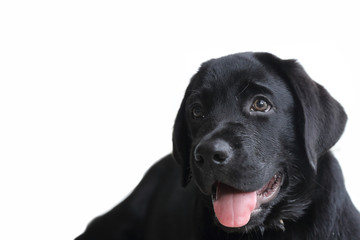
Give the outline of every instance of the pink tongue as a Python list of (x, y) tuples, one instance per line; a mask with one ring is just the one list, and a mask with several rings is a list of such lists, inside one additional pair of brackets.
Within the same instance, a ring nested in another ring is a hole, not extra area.
[(248, 193), (241, 192), (229, 186), (219, 183), (217, 187), (216, 194), (216, 199), (213, 203), (214, 210), (217, 218), (221, 224), (227, 227), (241, 227), (245, 225), (249, 222), (251, 213), (255, 209), (256, 203), (256, 192), (246, 192)]

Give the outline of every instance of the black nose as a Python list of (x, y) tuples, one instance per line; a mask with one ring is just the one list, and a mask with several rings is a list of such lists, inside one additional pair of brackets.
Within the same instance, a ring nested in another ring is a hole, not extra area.
[(220, 139), (215, 139), (213, 140), (209, 140), (200, 142), (196, 147), (194, 152), (195, 160), (198, 164), (204, 163), (205, 161), (209, 162), (213, 162), (218, 164), (227, 162), (230, 158), (232, 154), (232, 149), (230, 145), (225, 141)]

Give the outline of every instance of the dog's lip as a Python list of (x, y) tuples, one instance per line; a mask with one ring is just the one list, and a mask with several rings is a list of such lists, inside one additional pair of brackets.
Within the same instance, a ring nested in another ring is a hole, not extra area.
[(257, 196), (257, 203), (256, 208), (258, 208), (263, 204), (272, 201), (278, 194), (282, 185), (283, 181), (283, 175), (279, 172), (272, 177), (269, 182), (266, 183), (262, 188), (257, 191), (256, 190)]
[[(280, 172), (278, 172), (265, 184), (259, 189), (255, 190), (257, 195), (257, 200), (256, 207), (254, 211), (259, 210), (261, 205), (269, 202), (276, 198), (278, 194), (283, 183), (283, 174)], [(213, 184), (212, 189), (212, 201), (216, 201), (216, 191), (217, 185), (221, 182), (217, 182)], [(229, 187), (233, 187), (233, 188), (241, 191), (241, 189), (237, 189), (236, 187), (231, 186)], [(245, 191), (248, 192), (250, 191)]]

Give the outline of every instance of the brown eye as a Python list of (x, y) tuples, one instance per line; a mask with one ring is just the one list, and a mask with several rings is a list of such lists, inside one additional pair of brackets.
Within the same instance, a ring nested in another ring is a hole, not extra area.
[(204, 118), (205, 116), (204, 117), (204, 112), (201, 106), (197, 105), (193, 107), (192, 110), (192, 117), (195, 119)]
[(253, 103), (251, 107), (251, 111), (264, 112), (268, 112), (272, 107), (271, 105), (266, 99), (262, 98), (257, 98)]

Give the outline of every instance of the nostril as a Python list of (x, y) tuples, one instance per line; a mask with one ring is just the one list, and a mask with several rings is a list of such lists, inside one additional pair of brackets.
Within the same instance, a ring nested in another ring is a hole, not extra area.
[(198, 163), (203, 163), (204, 161), (204, 160), (203, 156), (199, 154), (195, 154), (195, 161)]
[(213, 161), (217, 162), (221, 163), (219, 162), (223, 162), (228, 158), (228, 154), (224, 152), (218, 152), (214, 154), (213, 157)]
[(231, 146), (225, 141), (220, 139), (212, 139), (204, 141), (203, 141), (198, 144), (195, 148), (193, 155), (194, 159), (194, 162), (199, 166), (205, 164), (211, 164), (211, 162), (217, 164), (226, 164), (231, 158), (233, 154)]

